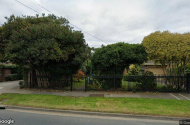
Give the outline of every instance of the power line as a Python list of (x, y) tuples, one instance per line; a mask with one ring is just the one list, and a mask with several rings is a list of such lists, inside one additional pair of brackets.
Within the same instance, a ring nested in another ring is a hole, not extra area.
[[(76, 28), (89, 35), (103, 42), (105, 42), (105, 41), (99, 38), (94, 35), (92, 35), (92, 34), (87, 32), (83, 30), (77, 26), (71, 23), (70, 23), (72, 26)], [(24, 6), (37, 13), (40, 14), (40, 13), (32, 8), (17, 0), (14, 0)], [(39, 6), (49, 12), (53, 14), (53, 12), (52, 12), (46, 8), (44, 7), (39, 4), (36, 4)]]
[(26, 5), (21, 2), (17, 0), (14, 0), (17, 2), (30, 9), (39, 14), (41, 14), (39, 12)]
[[(71, 23), (70, 23), (72, 26), (76, 28), (89, 35), (103, 42), (105, 41), (101, 39), (83, 30), (77, 26)], [(53, 14), (53, 12), (44, 7), (39, 4), (36, 4), (39, 6), (49, 12)]]

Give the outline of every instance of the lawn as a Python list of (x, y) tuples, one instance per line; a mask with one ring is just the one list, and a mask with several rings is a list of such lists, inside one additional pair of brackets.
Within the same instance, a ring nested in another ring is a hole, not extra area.
[[(138, 89), (136, 85), (138, 83), (134, 82), (131, 82), (122, 80), (122, 89), (131, 90), (133, 90)], [(157, 84), (156, 89), (160, 91), (176, 91), (176, 89), (167, 89), (167, 86), (161, 83), (155, 83)], [(166, 89), (163, 88), (164, 86), (165, 88)]]
[(132, 89), (136, 89), (137, 87), (136, 86), (136, 82), (130, 82), (122, 80), (122, 88), (128, 90)]
[(80, 79), (78, 83), (78, 80), (74, 80), (73, 83), (73, 89), (76, 89), (81, 87), (85, 85), (85, 79)]
[(54, 95), (46, 95), (24, 94), (2, 94), (1, 93), (0, 98), (1, 101), (6, 100), (2, 103), (6, 105), (24, 106), (41, 108), (58, 109), (76, 110), (91, 111), (105, 112), (122, 113), (123, 113), (150, 115), (172, 116), (185, 117), (190, 117), (190, 101), (186, 100), (181, 100), (163, 99), (159, 99), (137, 98), (116, 98), (94, 97), (66, 97)]

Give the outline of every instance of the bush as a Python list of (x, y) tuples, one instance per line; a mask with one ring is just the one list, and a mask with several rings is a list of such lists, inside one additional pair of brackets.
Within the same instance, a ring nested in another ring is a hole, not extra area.
[(19, 83), (19, 87), (20, 89), (24, 88), (24, 81), (20, 81)]
[[(79, 79), (83, 79), (85, 75), (81, 70), (78, 70), (77, 74), (74, 75), (74, 79), (75, 77), (78, 81), (79, 83)], [(76, 81), (75, 78), (74, 80)]]
[(20, 75), (16, 74), (10, 74), (6, 76), (5, 79), (7, 81), (21, 80), (22, 78)]
[(112, 89), (121, 88), (122, 82), (122, 76), (121, 78), (113, 75), (109, 75), (111, 76), (100, 76), (103, 78), (99, 78), (97, 79), (100, 84), (101, 84), (103, 89), (107, 90)]
[(158, 89), (161, 91), (164, 92), (178, 92), (179, 90), (174, 88), (171, 86), (164, 86)]
[(141, 79), (142, 75), (134, 75), (124, 74), (123, 79), (124, 81), (133, 82), (137, 82)]
[(102, 86), (99, 82), (95, 81), (97, 82), (90, 84), (89, 83), (87, 87), (88, 89), (89, 90), (101, 90)]
[(142, 76), (142, 78), (137, 81), (138, 83), (137, 82), (137, 87), (138, 87), (143, 90), (151, 90), (155, 89), (157, 85), (156, 82), (156, 78), (153, 73), (154, 72), (146, 71)]
[(134, 82), (138, 82), (140, 78), (142, 75), (140, 71), (140, 66), (136, 65), (133, 65), (133, 64), (129, 66), (128, 74), (124, 74), (123, 79), (125, 81)]
[(11, 64), (0, 64), (0, 68), (4, 68), (13, 69), (17, 69), (19, 67), (17, 65)]
[(126, 81), (128, 81), (128, 74), (124, 74), (123, 76), (123, 80)]

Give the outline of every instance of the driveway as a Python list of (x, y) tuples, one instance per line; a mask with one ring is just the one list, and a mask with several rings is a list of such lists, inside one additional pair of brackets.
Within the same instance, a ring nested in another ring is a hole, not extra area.
[(168, 99), (185, 100), (190, 100), (190, 94), (184, 93), (157, 93), (145, 92), (141, 93), (123, 92), (108, 92), (88, 91), (87, 92), (83, 91), (59, 91), (61, 92), (55, 91), (38, 90), (20, 89), (19, 88), (19, 81), (12, 81), (8, 82), (0, 82), (0, 94), (3, 93), (12, 93), (29, 94), (44, 94), (55, 95), (66, 96), (83, 97), (103, 97), (128, 97), (145, 98), (151, 98)]
[(0, 82), (0, 94), (3, 93), (9, 93), (11, 91), (19, 91), (19, 83), (18, 85), (19, 81), (9, 81), (7, 82)]

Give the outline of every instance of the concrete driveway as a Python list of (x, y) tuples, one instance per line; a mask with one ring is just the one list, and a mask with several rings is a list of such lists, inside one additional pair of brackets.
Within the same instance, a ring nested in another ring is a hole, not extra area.
[(19, 89), (19, 81), (11, 81), (7, 82), (0, 82), (0, 94), (5, 93), (12, 93), (29, 94), (44, 94), (55, 95), (66, 96), (83, 97), (103, 97), (128, 97), (145, 98), (153, 98), (168, 99), (185, 100), (190, 100), (190, 94), (184, 93), (159, 93), (145, 92), (141, 93), (123, 92), (108, 92), (88, 91), (87, 92), (83, 91), (58, 91), (60, 92), (56, 91), (36, 90), (23, 89)]
[(19, 81), (9, 81), (7, 82), (0, 82), (0, 94), (3, 93), (9, 93), (11, 91), (19, 91), (19, 83), (18, 85)]

